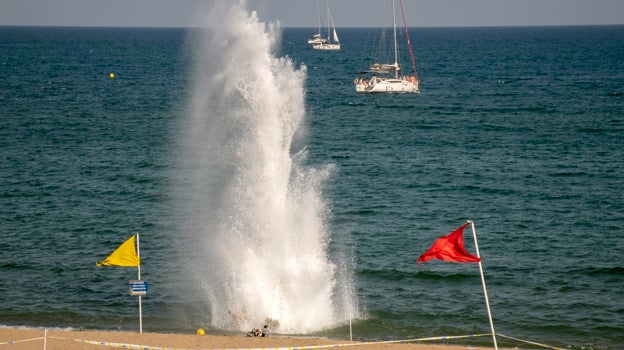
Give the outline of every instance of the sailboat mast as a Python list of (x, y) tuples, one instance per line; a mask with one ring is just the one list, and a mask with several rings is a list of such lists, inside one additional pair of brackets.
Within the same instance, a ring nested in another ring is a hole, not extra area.
[(327, 37), (328, 39), (328, 43), (331, 43), (331, 16), (329, 8), (329, 1), (326, 2), (328, 21), (328, 26), (327, 28), (328, 32)]
[[(392, 1), (393, 7), (393, 25), (394, 47), (395, 63), (394, 61), (395, 68), (398, 68), (398, 57), (397, 38), (397, 34), (396, 15), (395, 6), (395, 2), (394, 0)], [(398, 69), (395, 69), (395, 78), (398, 79)]]
[(416, 80), (418, 80), (418, 76), (415, 63), (415, 60), (412, 48), (407, 24), (403, 7), (403, 2), (404, 1), (400, 0), (400, 4), (405, 32), (406, 37), (408, 46), (408, 50), (410, 55), (412, 66), (413, 71), (413, 75)]
[(319, 0), (317, 4), (318, 14), (318, 33), (320, 34), (322, 30), (322, 22), (320, 6), (320, 0)]

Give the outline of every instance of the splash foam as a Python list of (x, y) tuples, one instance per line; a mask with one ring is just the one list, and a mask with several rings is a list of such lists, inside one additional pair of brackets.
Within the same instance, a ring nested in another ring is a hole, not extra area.
[(194, 86), (189, 111), (179, 138), (180, 142), (176, 197), (179, 206), (184, 208), (181, 220), (191, 233), (187, 240), (193, 251), (189, 261), (209, 303), (212, 326), (226, 329), (247, 330), (269, 321), (283, 333), (306, 333), (332, 326), (349, 318), (352, 298), (344, 295), (350, 289), (347, 274), (342, 273), (328, 253), (330, 234), (326, 225), (328, 209), (322, 195), (322, 187), (332, 168), (315, 169), (304, 166), (305, 150), (293, 151), (293, 141), (305, 118), (304, 87), (305, 67), (295, 68), (291, 59), (275, 57), (274, 52), (280, 38), (278, 25), (261, 23), (254, 12), (248, 13), (242, 4), (230, 6), (228, 2), (221, 2), (205, 16), (207, 25), (191, 39), (194, 62), (193, 78)]

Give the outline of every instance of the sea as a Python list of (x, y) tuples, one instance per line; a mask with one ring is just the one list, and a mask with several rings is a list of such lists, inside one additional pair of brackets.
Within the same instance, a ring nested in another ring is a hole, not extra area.
[[(0, 27), (0, 326), (122, 331), (154, 332), (240, 334), (269, 322), (273, 333), (373, 341), (433, 338), (432, 343), (491, 346), (488, 304), (496, 334), (499, 347), (541, 348), (512, 338), (568, 349), (624, 349), (624, 26), (468, 27), (408, 28), (421, 90), (419, 94), (355, 94), (353, 80), (370, 62), (376, 28), (337, 28), (343, 48), (334, 52), (313, 50), (306, 40), (316, 31), (312, 28), (280, 28), (239, 9), (220, 17), (238, 25), (196, 28)], [(479, 264), (432, 261), (416, 265), (416, 260), (440, 237), (469, 222), (462, 238), (468, 252), (481, 255), (482, 279)], [(141, 267), (95, 267), (137, 231)], [(140, 299), (129, 294), (129, 281), (140, 279), (148, 282), (148, 293)], [(412, 72), (408, 50), (399, 51), (404, 73)]]

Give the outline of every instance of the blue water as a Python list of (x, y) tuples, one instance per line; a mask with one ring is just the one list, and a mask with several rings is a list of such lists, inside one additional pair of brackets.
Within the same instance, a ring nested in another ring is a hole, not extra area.
[[(624, 349), (624, 82), (624, 26), (602, 27), (410, 28), (421, 85), (421, 94), (391, 95), (356, 95), (352, 83), (355, 72), (365, 67), (371, 46), (369, 29), (338, 29), (344, 46), (340, 52), (318, 52), (305, 43), (312, 29), (284, 29), (278, 56), (286, 55), (299, 67), (305, 64), (305, 121), (292, 148), (308, 150), (307, 167), (332, 169), (321, 193), (329, 208), (325, 223), (329, 234), (328, 256), (352, 272), (358, 311), (352, 327), (355, 339), (399, 339), (489, 332), (489, 324), (477, 265), (434, 262), (418, 265), (414, 262), (435, 240), (469, 220), (474, 220), (496, 332), (513, 337), (573, 348)], [(95, 264), (136, 231), (141, 233), (142, 276), (151, 286), (143, 302), (144, 331), (192, 332), (200, 326), (214, 333), (233, 332), (211, 327), (210, 303), (177, 257), (184, 256), (181, 227), (172, 193), (177, 156), (173, 146), (179, 137), (196, 79), (190, 72), (194, 46), (184, 29), (57, 28), (1, 27), (0, 38), (0, 325), (135, 330), (137, 326), (137, 300), (127, 294), (127, 280), (137, 278), (134, 268), (95, 268)], [(346, 338), (350, 332), (343, 322), (312, 334)], [(464, 236), (467, 250), (475, 252), (469, 229)], [(500, 340), (502, 346), (517, 346), (516, 341)], [(193, 267), (195, 275), (212, 266)], [(486, 337), (475, 344), (490, 344)]]

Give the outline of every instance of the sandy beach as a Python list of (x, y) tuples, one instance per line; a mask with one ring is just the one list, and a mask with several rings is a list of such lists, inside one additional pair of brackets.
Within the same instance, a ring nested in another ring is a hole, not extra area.
[(443, 350), (479, 349), (479, 348), (454, 345), (444, 345), (420, 343), (369, 344), (351, 345), (357, 343), (343, 340), (320, 338), (305, 338), (278, 336), (263, 338), (246, 337), (245, 335), (233, 336), (182, 334), (118, 332), (108, 331), (80, 331), (48, 330), (45, 338), (45, 331), (41, 329), (15, 328), (0, 328), (0, 347), (7, 350), (27, 350), (42, 349), (53, 350), (84, 350), (112, 348), (137, 349), (237, 349), (266, 349), (303, 347), (318, 348), (342, 347), (355, 350), (385, 349), (404, 350), (422, 350), (426, 349)]

